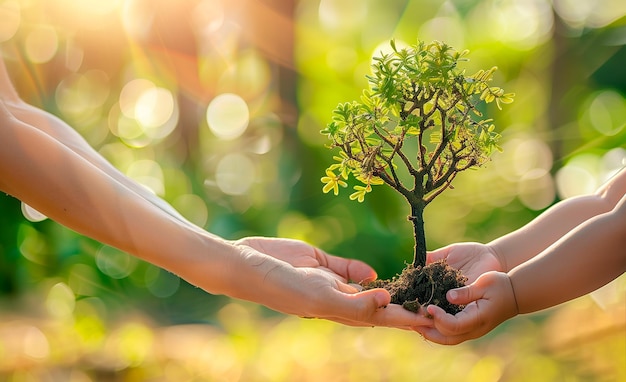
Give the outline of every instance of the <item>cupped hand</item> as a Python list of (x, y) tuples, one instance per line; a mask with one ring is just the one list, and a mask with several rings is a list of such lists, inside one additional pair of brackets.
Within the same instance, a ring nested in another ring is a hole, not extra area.
[(375, 280), (377, 277), (375, 270), (365, 263), (359, 260), (343, 258), (331, 255), (318, 248), (299, 240), (278, 238), (262, 237), (248, 237), (236, 241), (235, 244), (249, 247), (280, 260), (284, 261), (295, 267), (305, 267), (320, 268), (328, 270), (341, 277), (344, 282), (349, 281), (356, 283), (371, 281)]
[(373, 281), (377, 276), (375, 271), (364, 262), (330, 255), (315, 247), (298, 240), (258, 237), (251, 237), (236, 241), (235, 245), (242, 250), (245, 264), (252, 267), (252, 271), (261, 275), (260, 285), (249, 285), (248, 290), (238, 297), (258, 302), (274, 310), (307, 318), (322, 318), (353, 326), (383, 326), (410, 329), (417, 326), (432, 325), (432, 320), (421, 315), (410, 312), (398, 305), (390, 304), (390, 295), (385, 289), (374, 289), (363, 291), (356, 285), (349, 282)]
[(486, 272), (493, 271), (504, 271), (504, 265), (493, 249), (489, 246), (484, 244), (471, 242), (453, 244), (427, 253), (427, 263), (431, 263), (440, 260), (445, 259), (450, 266), (459, 270), (468, 278), (468, 283), (472, 283), (481, 275)]
[(500, 272), (486, 272), (470, 285), (448, 291), (447, 297), (450, 302), (461, 305), (466, 305), (464, 309), (455, 315), (447, 313), (439, 307), (434, 305), (427, 306), (427, 311), (434, 319), (434, 327), (424, 327), (414, 328), (427, 339), (433, 342), (446, 345), (452, 345), (483, 336), (504, 321), (518, 314), (517, 306), (513, 289), (507, 274)]

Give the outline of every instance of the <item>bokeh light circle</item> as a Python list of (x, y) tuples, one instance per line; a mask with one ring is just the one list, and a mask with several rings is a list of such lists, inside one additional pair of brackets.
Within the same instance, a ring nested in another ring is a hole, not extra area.
[(161, 196), (163, 196), (165, 192), (164, 177), (163, 171), (160, 164), (153, 160), (143, 159), (132, 162), (128, 167), (126, 171), (126, 175), (144, 186), (155, 194)]
[(585, 107), (582, 116), (581, 125), (589, 125), (598, 132), (606, 136), (613, 136), (621, 132), (626, 126), (626, 99), (616, 91), (610, 90), (606, 90), (592, 94), (587, 101), (589, 107)]
[(603, 167), (609, 172), (610, 176), (626, 166), (626, 149), (621, 147), (617, 147), (606, 152), (602, 159)]
[(130, 255), (113, 247), (104, 245), (99, 249), (96, 255), (96, 264), (99, 270), (108, 276), (115, 279), (121, 279), (129, 276), (135, 269), (138, 263), (138, 259)]
[[(83, 74), (73, 74), (69, 75), (60, 82), (55, 91), (55, 100), (58, 107), (65, 115), (73, 118), (73, 120), (84, 121), (94, 117), (99, 112), (99, 108), (107, 101), (110, 91), (110, 85), (108, 76), (105, 72), (97, 70), (91, 70)], [(75, 128), (79, 130), (85, 129), (79, 124)]]
[(571, 197), (590, 194), (594, 192), (598, 186), (595, 175), (585, 167), (575, 164), (568, 164), (559, 170), (556, 175), (556, 180), (558, 192), (561, 199), (566, 199)]
[(465, 32), (463, 28), (462, 22), (463, 21), (456, 17), (436, 17), (424, 23), (421, 27), (418, 34), (422, 41), (430, 41), (432, 40), (445, 41), (448, 45), (456, 47), (461, 47), (465, 46)]
[(202, 198), (194, 194), (184, 194), (179, 196), (172, 202), (172, 206), (184, 216), (193, 223), (201, 227), (207, 223), (208, 219), (208, 209), (206, 204)]
[(541, 210), (551, 205), (555, 201), (556, 192), (554, 182), (549, 172), (542, 169), (536, 168), (525, 173), (518, 183), (518, 196), (521, 202), (527, 207), (533, 210)]
[(483, 36), (492, 38), (496, 41), (501, 41), (509, 46), (524, 50), (534, 48), (550, 38), (554, 23), (553, 11), (548, 1), (536, 0), (530, 0), (522, 2), (511, 0), (504, 0), (500, 1), (487, 1), (481, 2), (472, 10), (471, 23), (476, 31), (480, 31)]
[(512, 165), (512, 170), (516, 177), (523, 176), (536, 169), (547, 171), (551, 169), (553, 161), (553, 156), (550, 148), (546, 143), (538, 139), (525, 139), (513, 141), (516, 143), (510, 145), (513, 149), (512, 153), (514, 161)]
[(135, 106), (135, 118), (143, 125), (149, 127), (157, 127), (166, 123), (173, 113), (174, 107), (174, 100), (172, 94), (167, 89), (159, 88), (153, 88), (148, 90), (147, 90), (140, 95)]
[(18, 2), (14, 1), (4, 1), (0, 6), (0, 42), (8, 41), (14, 36), (19, 28), (21, 21), (21, 17), (20, 6)]
[(74, 310), (76, 302), (74, 293), (68, 285), (60, 281), (50, 288), (45, 304), (50, 314), (57, 317), (69, 317)]
[(137, 102), (144, 92), (153, 90), (157, 86), (151, 81), (146, 79), (138, 78), (139, 79), (134, 79), (125, 84), (120, 93), (119, 100), (120, 109), (125, 116), (129, 118), (135, 118), (135, 113)]
[(41, 213), (27, 204), (22, 202), (21, 207), (22, 213), (26, 219), (32, 222), (39, 222), (47, 219), (47, 216)]
[(626, 11), (626, 3), (620, 0), (591, 1), (569, 0), (553, 0), (553, 5), (554, 9), (559, 16), (569, 27), (581, 29), (587, 27), (596, 28), (600, 28), (605, 26), (620, 18)]
[(171, 296), (177, 292), (180, 286), (180, 278), (177, 276), (167, 271), (157, 267), (152, 266), (147, 268), (144, 277), (147, 289), (154, 295), (161, 298), (166, 298)]
[(155, 140), (164, 138), (171, 134), (177, 126), (179, 118), (179, 109), (175, 96), (170, 90), (156, 86), (152, 81), (145, 79), (134, 79), (126, 84), (120, 93), (119, 100), (119, 113), (115, 113), (113, 120), (110, 126), (112, 133), (134, 147), (144, 146)]
[(249, 157), (240, 153), (232, 153), (223, 157), (217, 164), (215, 177), (218, 188), (224, 193), (230, 195), (242, 195), (246, 193), (252, 185), (255, 180), (255, 165)]
[(227, 140), (234, 139), (242, 135), (248, 127), (250, 115), (248, 105), (240, 96), (230, 93), (224, 93), (214, 98), (208, 106), (206, 114), (206, 120), (211, 131), (219, 138)]
[(50, 61), (57, 51), (59, 44), (59, 39), (56, 31), (53, 27), (46, 25), (42, 25), (35, 28), (27, 35), (24, 46), (25, 52), (31, 62), (40, 64)]
[[(379, 58), (385, 55), (391, 54), (394, 52), (393, 49), (388, 41), (385, 41), (378, 44), (374, 49), (371, 56), (370, 63), (372, 66), (375, 62), (375, 58)], [(410, 44), (404, 41), (399, 39), (394, 39), (395, 45), (398, 50), (409, 48)]]
[(319, 4), (318, 13), (320, 24), (325, 28), (329, 30), (347, 30), (359, 28), (367, 16), (368, 8), (368, 3), (360, 0), (345, 0), (341, 1), (325, 0), (321, 0)]

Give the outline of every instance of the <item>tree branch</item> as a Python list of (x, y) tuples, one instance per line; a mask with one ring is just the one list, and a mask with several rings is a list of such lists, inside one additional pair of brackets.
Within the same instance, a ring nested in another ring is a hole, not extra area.
[(391, 162), (395, 154), (399, 155), (406, 167), (410, 174), (415, 174), (416, 170), (409, 159), (400, 149), (402, 146), (404, 139), (404, 132), (400, 139), (395, 144), (385, 137), (384, 137), (376, 126), (372, 126), (375, 132), (385, 143), (394, 148), (388, 162), (391, 167)]
[(449, 179), (445, 181), (443, 185), (434, 192), (429, 194), (423, 199), (425, 203), (425, 205), (429, 204), (429, 203), (446, 189), (449, 188), (452, 182), (456, 176), (458, 172), (454, 172), (450, 177)]
[(430, 160), (425, 167), (425, 172), (430, 173), (431, 170), (436, 160), (441, 154), (448, 143), (449, 137), (446, 131), (446, 119), (445, 121), (446, 114), (442, 107), (440, 111), (442, 121), (441, 128), (441, 140), (438, 144)]

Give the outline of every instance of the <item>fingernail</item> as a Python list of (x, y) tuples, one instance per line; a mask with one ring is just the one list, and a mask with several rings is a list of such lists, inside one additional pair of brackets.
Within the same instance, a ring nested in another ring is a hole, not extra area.
[(449, 300), (453, 300), (457, 299), (458, 295), (458, 292), (454, 290), (450, 290), (449, 292), (448, 290), (448, 296)]
[(349, 283), (348, 285), (352, 286), (354, 288), (359, 292), (363, 291), (363, 286), (359, 284), (353, 283)]

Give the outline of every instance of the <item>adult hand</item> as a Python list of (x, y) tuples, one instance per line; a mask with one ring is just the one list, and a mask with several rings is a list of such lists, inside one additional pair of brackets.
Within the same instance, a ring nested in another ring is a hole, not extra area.
[(470, 242), (453, 244), (427, 253), (427, 263), (431, 263), (436, 261), (445, 259), (450, 266), (459, 270), (468, 278), (468, 283), (471, 283), (484, 273), (490, 271), (505, 271), (504, 264), (499, 257), (491, 247), (485, 244)]
[(481, 276), (473, 283), (467, 286), (448, 291), (447, 297), (450, 302), (466, 306), (463, 310), (455, 315), (447, 313), (439, 307), (434, 305), (427, 306), (427, 311), (434, 319), (434, 327), (420, 327), (415, 329), (427, 339), (433, 342), (446, 345), (452, 345), (483, 336), (504, 321), (519, 314), (513, 289), (508, 274), (499, 272), (487, 272)]
[(348, 283), (374, 280), (377, 272), (361, 261), (332, 256), (317, 248), (297, 240), (274, 238), (252, 237), (236, 241), (235, 245), (242, 251), (245, 264), (261, 274), (260, 285), (249, 285), (245, 290), (229, 294), (234, 296), (257, 302), (277, 311), (309, 318), (322, 318), (353, 326), (385, 326), (406, 329), (411, 329), (416, 326), (432, 325), (432, 320), (406, 310), (399, 305), (390, 304), (390, 295), (385, 289), (373, 289), (362, 292), (357, 285)]

